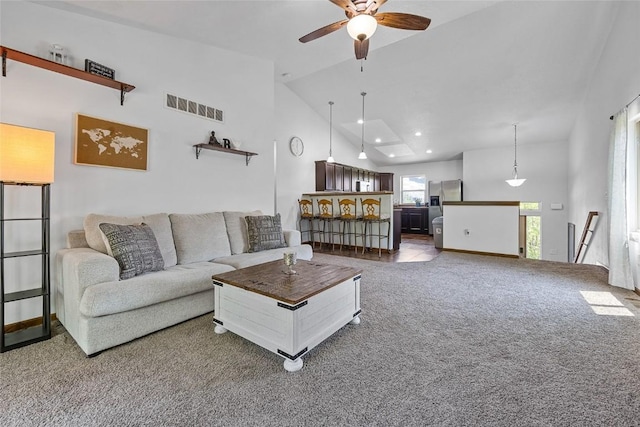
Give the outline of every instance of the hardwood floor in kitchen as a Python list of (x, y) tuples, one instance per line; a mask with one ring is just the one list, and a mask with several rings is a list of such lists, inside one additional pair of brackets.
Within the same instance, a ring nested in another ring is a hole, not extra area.
[(378, 249), (366, 250), (363, 255), (361, 246), (356, 253), (353, 247), (349, 248), (343, 247), (341, 251), (338, 244), (332, 249), (331, 244), (324, 244), (320, 246), (319, 243), (315, 243), (314, 252), (318, 253), (380, 261), (383, 262), (409, 262), (430, 261), (439, 255), (441, 249), (435, 248), (433, 237), (428, 235), (414, 234), (403, 234), (401, 236), (401, 241), (399, 250), (386, 253), (384, 249), (380, 258), (378, 255)]

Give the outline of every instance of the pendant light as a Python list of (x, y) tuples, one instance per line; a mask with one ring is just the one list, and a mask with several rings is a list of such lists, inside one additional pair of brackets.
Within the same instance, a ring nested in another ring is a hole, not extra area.
[(365, 117), (365, 100), (366, 92), (361, 92), (362, 98), (362, 118), (361, 139), (361, 151), (358, 157), (358, 159), (362, 160), (367, 159), (366, 152), (365, 154), (364, 147), (364, 139)]
[(330, 135), (329, 133), (330, 139), (329, 137), (330, 143), (329, 156), (327, 159), (327, 163), (334, 163), (335, 161), (333, 157), (332, 156), (332, 108), (334, 104), (333, 100), (328, 102), (328, 103), (330, 107)]
[(515, 187), (519, 187), (527, 180), (523, 178), (518, 179), (517, 164), (517, 124), (513, 124), (514, 128), (514, 158), (513, 175), (512, 179), (505, 180), (510, 186)]

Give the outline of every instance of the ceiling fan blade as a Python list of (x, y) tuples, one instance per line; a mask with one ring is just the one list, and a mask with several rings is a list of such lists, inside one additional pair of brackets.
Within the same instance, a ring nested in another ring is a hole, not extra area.
[(425, 30), (429, 25), (431, 21), (430, 19), (422, 16), (403, 13), (388, 12), (374, 15), (374, 17), (380, 25), (399, 29), (414, 30)]
[(350, 21), (346, 19), (345, 20), (339, 21), (318, 29), (304, 36), (299, 39), (300, 42), (305, 43), (326, 35), (331, 33), (341, 28)]
[(377, 11), (379, 7), (386, 3), (387, 0), (373, 0), (369, 5), (365, 11), (364, 13), (370, 14), (373, 15)]
[(336, 5), (340, 7), (346, 11), (357, 12), (357, 10), (355, 6), (351, 0), (328, 0), (330, 1)]
[(354, 40), (354, 44), (355, 52), (356, 59), (366, 59), (367, 55), (368, 55), (369, 43), (369, 39), (366, 39), (362, 41), (358, 40)]

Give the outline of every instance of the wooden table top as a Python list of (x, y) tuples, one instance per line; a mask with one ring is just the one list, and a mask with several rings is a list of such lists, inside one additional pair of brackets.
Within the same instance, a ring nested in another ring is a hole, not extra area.
[(295, 305), (325, 290), (341, 283), (362, 273), (362, 270), (312, 261), (298, 260), (294, 267), (297, 274), (289, 275), (285, 273), (287, 268), (282, 260), (278, 260), (212, 276), (212, 280), (228, 284), (249, 291), (264, 295), (274, 299)]

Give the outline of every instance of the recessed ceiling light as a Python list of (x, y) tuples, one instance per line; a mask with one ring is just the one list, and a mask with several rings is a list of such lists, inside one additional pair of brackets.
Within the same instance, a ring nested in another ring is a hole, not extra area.
[(282, 73), (281, 76), (285, 78), (289, 77), (292, 75), (288, 72), (284, 72), (286, 73)]
[(427, 155), (428, 154), (431, 154), (433, 152), (431, 151), (433, 150), (430, 149), (426, 150)]
[(363, 119), (358, 119), (357, 122), (359, 124), (363, 124)]
[(381, 138), (376, 138), (375, 141), (376, 143), (380, 143), (381, 142)]
[(395, 157), (395, 154), (391, 153), (392, 154), (389, 154), (390, 159), (391, 158)]
[(422, 135), (423, 134), (419, 131), (416, 131), (415, 134), (415, 136), (419, 136), (418, 137)]

